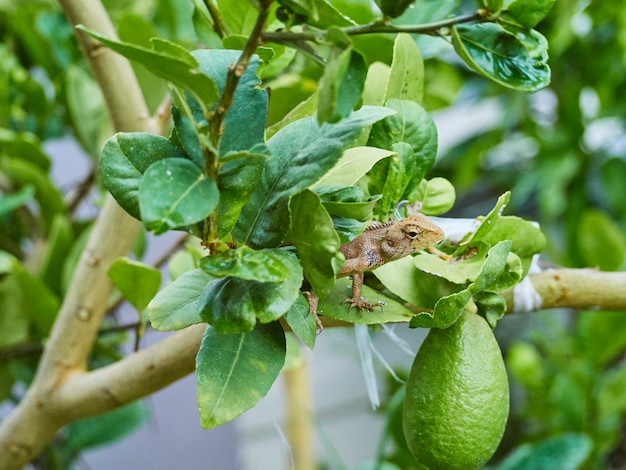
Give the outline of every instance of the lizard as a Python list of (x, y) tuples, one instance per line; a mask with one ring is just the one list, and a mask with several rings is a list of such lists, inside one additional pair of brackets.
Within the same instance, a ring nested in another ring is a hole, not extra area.
[[(341, 245), (340, 250), (345, 258), (344, 264), (336, 277), (352, 276), (352, 297), (346, 299), (343, 303), (350, 303), (350, 308), (355, 307), (360, 310), (372, 311), (375, 306), (382, 304), (371, 304), (361, 296), (364, 277), (364, 272), (371, 271), (387, 263), (404, 257), (416, 252), (430, 247), (443, 240), (444, 234), (441, 228), (422, 214), (415, 214), (403, 219), (373, 224), (367, 227), (364, 232), (349, 242)], [(319, 327), (323, 328), (317, 314), (317, 308), (318, 298), (312, 293), (307, 293), (310, 311), (314, 316)]]

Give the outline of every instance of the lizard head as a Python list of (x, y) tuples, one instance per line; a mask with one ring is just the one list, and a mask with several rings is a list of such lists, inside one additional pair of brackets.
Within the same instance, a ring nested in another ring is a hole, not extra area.
[(382, 253), (386, 260), (393, 260), (401, 258), (413, 253), (427, 248), (443, 240), (444, 236), (443, 230), (436, 224), (421, 214), (415, 214), (390, 224), (382, 239), (381, 248)]

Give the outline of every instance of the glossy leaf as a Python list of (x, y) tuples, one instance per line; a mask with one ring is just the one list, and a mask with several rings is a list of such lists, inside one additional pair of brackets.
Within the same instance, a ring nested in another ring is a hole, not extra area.
[[(318, 193), (324, 206), (330, 215), (334, 218), (355, 219), (361, 222), (366, 222), (371, 221), (373, 214), (373, 209), (382, 196), (378, 195), (371, 197), (367, 197), (365, 193), (360, 187), (353, 186), (338, 189), (326, 188), (319, 188)], [(353, 198), (344, 197), (350, 193), (356, 193)]]
[(577, 470), (587, 461), (593, 449), (593, 442), (590, 437), (585, 434), (565, 433), (560, 435), (550, 437), (533, 444), (523, 444), (518, 447), (493, 469), (496, 470), (526, 470), (549, 469), (557, 467), (561, 470)]
[(154, 163), (145, 171), (139, 190), (139, 201), (142, 220), (147, 228), (157, 234), (163, 233), (170, 229), (185, 227), (200, 221), (209, 216), (218, 203), (219, 193), (215, 181), (205, 177), (200, 169), (191, 161), (178, 158), (169, 158)]
[(324, 73), (319, 83), (318, 92), (318, 112), (317, 117), (319, 123), (328, 122), (336, 122), (349, 115), (360, 99), (366, 76), (367, 69), (362, 56), (351, 48), (347, 48), (342, 50), (329, 60), (328, 64), (324, 69)]
[(533, 28), (547, 15), (554, 5), (555, 0), (509, 0), (505, 10), (500, 17), (501, 21), (515, 24), (527, 29)]
[(220, 193), (220, 197), (218, 205), (218, 233), (220, 237), (225, 237), (233, 228), (240, 214), (243, 207), (247, 202), (263, 172), (264, 160), (268, 156), (260, 154), (251, 154), (246, 152), (244, 157), (222, 163), (218, 173), (218, 186)]
[(252, 280), (260, 282), (280, 282), (288, 278), (291, 274), (289, 268), (285, 263), (285, 252), (281, 250), (277, 249), (254, 250), (244, 245), (237, 249), (230, 250), (224, 253), (219, 253), (202, 258), (199, 263), (200, 268), (208, 274), (214, 277), (223, 277), (230, 276), (248, 280)]
[(415, 0), (376, 0), (376, 3), (386, 17), (395, 18), (402, 15), (407, 8), (412, 4), (413, 4)]
[(507, 305), (505, 299), (496, 293), (490, 292), (482, 292), (473, 296), (473, 299), (477, 307), (479, 314), (484, 317), (492, 329), (494, 329), (497, 323), (504, 315), (507, 309)]
[(107, 272), (109, 277), (125, 298), (140, 312), (144, 310), (152, 298), (156, 295), (161, 283), (161, 274), (159, 270), (151, 266), (146, 265), (140, 262), (131, 260), (127, 258), (119, 258), (112, 263)]
[(481, 23), (472, 25), (460, 25), (452, 28), (452, 42), (457, 53), (468, 65), (478, 73), (504, 86), (517, 90), (530, 92), (539, 90), (549, 85), (550, 81), (550, 70), (546, 62), (547, 54), (539, 61), (535, 53), (531, 54), (523, 42), (515, 35), (507, 31), (501, 26), (494, 23)]
[(394, 209), (398, 202), (403, 199), (402, 195), (406, 192), (416, 170), (417, 163), (415, 157), (412, 147), (407, 142), (392, 143), (392, 149), (397, 153), (384, 162), (385, 163), (374, 170), (378, 177), (376, 182), (380, 182), (380, 178), (385, 174), (384, 182), (382, 188), (375, 188), (381, 192), (382, 197), (376, 208), (376, 212), (384, 221)]
[(322, 186), (352, 186), (368, 172), (373, 166), (377, 162), (394, 154), (393, 150), (388, 150), (372, 147), (355, 147), (346, 150), (338, 161), (318, 182), (313, 185), (313, 188), (318, 188)]
[(364, 128), (392, 113), (390, 109), (375, 107), (363, 107), (345, 119), (335, 124), (318, 125), (313, 117), (296, 121), (283, 128), (266, 143), (273, 156), (265, 161), (264, 172), (248, 202), (244, 207), (233, 232), (236, 238), (254, 247), (266, 247), (277, 246), (283, 239), (289, 226), (288, 201), (292, 195), (313, 184), (340, 160), (344, 149), (354, 142)]
[(289, 203), (290, 220), (291, 218), (289, 237), (296, 249), (306, 277), (311, 284), (314, 292), (320, 297), (327, 297), (334, 287), (336, 276), (340, 270), (344, 260), (344, 256), (339, 250), (341, 244), (338, 236), (333, 226), (333, 222), (318, 196), (310, 190), (306, 189), (292, 197)]
[(442, 297), (458, 290), (458, 287), (451, 283), (444, 282), (441, 278), (427, 273), (416, 268), (417, 260), (423, 257), (436, 256), (425, 253), (421, 253), (413, 257), (409, 256), (384, 265), (376, 269), (373, 273), (383, 284), (388, 290), (400, 298), (420, 308), (432, 309), (437, 301)]
[(351, 296), (351, 281), (345, 278), (341, 278), (336, 281), (335, 288), (327, 298), (320, 298), (317, 311), (319, 315), (356, 324), (374, 324), (404, 322), (408, 322), (414, 314), (400, 303), (364, 285), (362, 289), (362, 296), (371, 304), (383, 303), (375, 307), (372, 312), (365, 310), (360, 310), (350, 307), (349, 303), (344, 303), (347, 298)]
[[(247, 67), (240, 79), (234, 94), (232, 104), (224, 119), (222, 133), (219, 144), (219, 155), (223, 156), (231, 152), (251, 149), (256, 145), (264, 142), (264, 132), (267, 118), (268, 96), (267, 91), (260, 87), (261, 83), (256, 73), (260, 63), (258, 56), (253, 55), (250, 59)], [(223, 92), (229, 67), (236, 62), (241, 52), (230, 50), (210, 50), (205, 49), (193, 51), (191, 55), (198, 61), (201, 71), (214, 80), (220, 93)]]
[(418, 201), (421, 202), (420, 212), (426, 215), (438, 215), (443, 214), (450, 210), (453, 206), (456, 198), (455, 188), (446, 178), (436, 177), (429, 180), (422, 180), (414, 192), (409, 195), (408, 199), (412, 202)]
[(298, 336), (303, 343), (310, 348), (313, 349), (317, 335), (317, 325), (313, 316), (310, 312), (308, 302), (304, 296), (300, 295), (285, 315), (285, 320), (296, 336)]
[(292, 9), (293, 11), (306, 17), (306, 23), (317, 28), (324, 29), (331, 27), (340, 27), (353, 26), (356, 24), (351, 19), (341, 12), (328, 0), (281, 0), (281, 4), (285, 5)]
[(134, 44), (115, 41), (80, 25), (76, 28), (95, 38), (107, 47), (129, 59), (138, 62), (156, 75), (190, 92), (205, 109), (209, 109), (217, 101), (218, 91), (215, 82), (208, 76), (201, 72), (198, 63), (194, 57), (182, 47), (174, 43), (161, 39), (153, 38), (151, 50)]
[[(432, 119), (420, 105), (412, 101), (391, 99), (385, 106), (397, 111), (397, 113), (384, 119), (372, 127), (368, 144), (377, 147), (388, 149), (394, 149), (394, 144), (408, 144), (412, 151), (412, 155), (404, 145), (399, 145), (397, 149), (403, 149), (403, 158), (397, 160), (393, 166), (390, 159), (379, 162), (370, 173), (370, 188), (372, 193), (381, 193), (386, 202), (380, 205), (379, 213), (386, 215), (395, 204), (411, 193), (419, 184), (427, 171), (434, 163), (437, 151), (437, 129)], [(387, 183), (389, 177), (393, 178)]]
[(489, 251), (479, 274), (476, 278), (473, 283), (468, 286), (468, 290), (474, 295), (481, 291), (492, 290), (494, 286), (506, 267), (507, 257), (510, 251), (512, 244), (511, 240), (503, 240), (494, 245)]
[(137, 219), (141, 218), (139, 208), (139, 189), (143, 175), (149, 166), (157, 161), (172, 158), (187, 158), (185, 152), (163, 137), (145, 133), (118, 133), (109, 139), (104, 146), (99, 161), (103, 185), (109, 191), (124, 210)]
[(288, 267), (289, 275), (285, 280), (278, 282), (261, 282), (234, 277), (227, 277), (213, 280), (206, 286), (199, 299), (199, 308), (202, 319), (223, 333), (244, 333), (252, 330), (258, 318), (263, 324), (276, 320), (286, 313), (298, 297), (303, 277), (301, 268), (295, 256), (291, 253), (276, 251), (276, 255), (281, 254), (283, 263)]
[(198, 300), (204, 288), (213, 278), (200, 269), (194, 269), (184, 273), (158, 293), (149, 303), (147, 309), (152, 326), (156, 331), (166, 331), (179, 330), (195, 324), (204, 322), (199, 313)]
[(386, 92), (386, 100), (394, 98), (402, 100), (409, 100), (421, 104), (423, 100), (425, 79), (424, 74), (424, 66), (421, 54), (413, 38), (408, 34), (403, 33), (397, 35), (394, 43), (393, 56), (393, 60)]
[(210, 327), (205, 332), (196, 360), (197, 397), (201, 424), (204, 428), (212, 428), (232, 420), (258, 403), (272, 386), (284, 364), (286, 347), (283, 329), (277, 321), (266, 325), (260, 324), (251, 332), (244, 334), (220, 334)]
[(411, 320), (410, 325), (413, 328), (421, 327), (428, 328), (438, 328), (445, 329), (452, 325), (460, 316), (471, 298), (471, 294), (466, 288), (460, 291), (441, 298), (436, 302), (433, 313), (427, 312), (419, 313)]

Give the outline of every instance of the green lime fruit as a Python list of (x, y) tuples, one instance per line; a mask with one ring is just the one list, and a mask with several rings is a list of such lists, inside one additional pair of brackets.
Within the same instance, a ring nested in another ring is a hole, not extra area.
[(415, 359), (407, 382), (403, 413), (403, 428), (408, 447), (419, 462), (432, 470), (468, 470), (480, 468), (490, 459), (502, 439), (509, 411), (509, 390), (507, 376), (500, 349), (487, 322), (477, 314), (464, 312), (455, 324), (446, 329), (431, 329)]

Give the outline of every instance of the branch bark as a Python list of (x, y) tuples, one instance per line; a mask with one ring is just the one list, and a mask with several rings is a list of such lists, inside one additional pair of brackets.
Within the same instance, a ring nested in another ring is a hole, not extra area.
[[(609, 310), (626, 310), (626, 272), (603, 272), (593, 269), (551, 269), (539, 273), (531, 274), (529, 279), (542, 302), (535, 305), (532, 311), (555, 308), (568, 308), (580, 310), (598, 309)], [(507, 303), (508, 312), (517, 311), (521, 313), (519, 309), (515, 310), (514, 306), (520, 304), (520, 298), (516, 299), (516, 295), (527, 295), (514, 288), (501, 293)], [(527, 309), (523, 311), (531, 311)]]
[[(69, 375), (85, 371), (87, 358), (102, 318), (112, 286), (105, 273), (113, 260), (128, 253), (138, 233), (140, 225), (123, 211), (110, 196), (106, 200), (77, 267), (40, 362), (33, 384), (22, 401), (0, 427), (0, 469), (20, 468), (35, 457), (51, 440), (59, 428), (68, 422), (66, 403), (58, 399), (59, 387)], [(115, 127), (119, 131), (155, 131), (141, 91), (130, 65), (124, 58), (104, 48), (86, 35), (79, 33), (78, 38), (102, 90)], [(116, 32), (102, 4), (96, 0), (60, 0), (61, 5), (72, 26), (81, 23), (110, 37), (116, 37)]]

